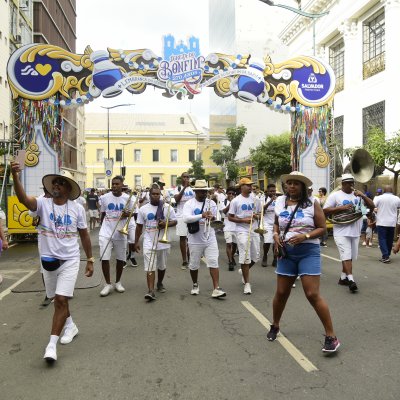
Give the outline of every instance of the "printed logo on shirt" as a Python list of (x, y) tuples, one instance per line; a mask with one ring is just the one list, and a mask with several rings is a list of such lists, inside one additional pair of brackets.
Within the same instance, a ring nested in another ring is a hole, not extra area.
[(114, 211), (123, 210), (125, 206), (124, 204), (118, 204), (110, 203), (107, 208), (109, 209), (107, 210)]
[(250, 204), (242, 204), (241, 207), (242, 210), (247, 210), (252, 211), (250, 210), (254, 209), (254, 203)]
[[(288, 220), (291, 218), (292, 212), (287, 211), (289, 210), (284, 210), (278, 215), (281, 217)], [(300, 209), (298, 211), (297, 209), (294, 219), (302, 220), (305, 216), (303, 212), (304, 211)]]
[(194, 214), (197, 215), (201, 214), (201, 209), (197, 208), (194, 210)]
[(61, 216), (57, 216), (55, 220), (54, 215), (53, 213), (50, 213), (50, 220), (54, 222), (55, 226), (67, 226), (72, 224), (71, 216), (67, 214), (68, 215)]
[(151, 213), (148, 213), (147, 215), (147, 219), (150, 221), (155, 219), (155, 214)]
[(342, 205), (345, 205), (350, 204), (357, 205), (359, 201), (357, 200), (359, 199), (355, 199), (353, 204), (353, 202), (354, 201), (349, 200), (348, 201), (347, 199), (343, 201)]

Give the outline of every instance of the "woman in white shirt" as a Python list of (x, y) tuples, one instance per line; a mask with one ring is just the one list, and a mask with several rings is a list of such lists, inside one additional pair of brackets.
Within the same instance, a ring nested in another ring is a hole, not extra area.
[(294, 171), (289, 174), (284, 175), (280, 178), (287, 186), (287, 194), (277, 199), (275, 207), (274, 239), (275, 243), (275, 252), (280, 254), (276, 271), (277, 277), (277, 287), (273, 302), (273, 323), (267, 337), (271, 341), (275, 340), (279, 331), (279, 323), (287, 301), (290, 295), (292, 286), (298, 276), (300, 276), (306, 297), (315, 310), (323, 325), (326, 333), (324, 346), (322, 352), (335, 352), (340, 345), (339, 340), (335, 336), (328, 306), (324, 299), (320, 296), (319, 288), (320, 284), (321, 266), (319, 237), (326, 231), (325, 216), (319, 203), (315, 198), (307, 196), (307, 187), (313, 186), (311, 180), (299, 172)]

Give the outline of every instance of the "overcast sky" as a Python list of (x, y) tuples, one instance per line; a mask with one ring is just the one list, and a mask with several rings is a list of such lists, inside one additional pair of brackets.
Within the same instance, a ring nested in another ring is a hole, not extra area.
[[(175, 36), (176, 40), (185, 40), (192, 35), (200, 39), (200, 50), (203, 55), (209, 54), (208, 41), (208, 0), (153, 0), (149, 1), (137, 0), (77, 0), (77, 52), (82, 53), (88, 44), (94, 50), (110, 48), (133, 49), (149, 48), (157, 54), (162, 55), (162, 36), (170, 33)], [(208, 90), (197, 96), (192, 100), (185, 100), (167, 99), (162, 96), (162, 90), (148, 86), (145, 92), (139, 95), (131, 95), (127, 91), (115, 98), (110, 99), (98, 98), (86, 107), (86, 112), (100, 112), (105, 111), (99, 106), (110, 106), (123, 103), (135, 103), (133, 108), (121, 107), (113, 112), (160, 113), (182, 113), (191, 112), (198, 116), (203, 126), (208, 126)], [(284, 4), (296, 5), (294, 0), (281, 0)], [(248, 0), (250, 8), (255, 0)], [(273, 8), (274, 12), (281, 12), (282, 9)], [(289, 22), (292, 16), (289, 12), (287, 16)]]

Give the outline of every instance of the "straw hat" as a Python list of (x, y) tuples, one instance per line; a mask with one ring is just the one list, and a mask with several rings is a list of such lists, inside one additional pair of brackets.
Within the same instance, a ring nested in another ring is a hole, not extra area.
[(238, 182), (239, 187), (243, 185), (251, 185), (255, 183), (248, 178), (242, 178), (241, 180), (240, 178), (239, 184)]
[(290, 180), (294, 180), (299, 181), (305, 184), (306, 188), (307, 188), (313, 185), (312, 181), (308, 178), (302, 173), (298, 171), (293, 171), (289, 174), (285, 174), (281, 176), (281, 180), (284, 184), (285, 183)]
[(68, 181), (71, 187), (71, 190), (69, 194), (69, 200), (73, 200), (77, 199), (80, 195), (81, 191), (79, 186), (77, 182), (74, 180), (72, 175), (69, 171), (61, 170), (59, 174), (51, 174), (45, 175), (42, 179), (42, 183), (44, 188), (50, 193), (52, 193), (52, 183), (55, 178), (60, 177)]
[(354, 178), (351, 174), (347, 173), (344, 173), (346, 174), (343, 174), (341, 178), (341, 182), (348, 182), (353, 181), (353, 183), (355, 179)]
[(206, 180), (196, 180), (196, 181), (193, 187), (192, 186), (192, 190), (197, 191), (203, 190), (204, 191), (208, 191), (210, 189), (207, 184)]

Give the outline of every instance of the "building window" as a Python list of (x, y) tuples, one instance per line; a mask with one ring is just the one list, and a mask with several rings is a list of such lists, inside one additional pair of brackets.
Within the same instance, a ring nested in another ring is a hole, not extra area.
[(171, 185), (169, 186), (174, 187), (176, 186), (177, 176), (178, 175), (171, 175)]
[(141, 160), (141, 150), (139, 149), (134, 149), (134, 161), (136, 162), (140, 162)]
[(177, 162), (178, 160), (178, 150), (174, 149), (172, 149), (171, 152), (170, 157), (170, 161), (173, 162)]
[(104, 149), (96, 149), (96, 161), (99, 162), (103, 162), (104, 160)]
[(142, 179), (141, 175), (134, 175), (134, 186), (135, 188), (143, 186), (142, 185)]
[(102, 177), (95, 177), (94, 180), (94, 186), (97, 188), (103, 188), (107, 187), (105, 185), (105, 179), (102, 175)]
[(189, 162), (195, 161), (195, 150), (191, 149), (189, 151)]
[(334, 118), (334, 135), (335, 155), (336, 153), (335, 162), (335, 176), (341, 176), (343, 173), (343, 161), (342, 163), (343, 155), (343, 142), (344, 116), (341, 116)]
[(339, 42), (330, 47), (329, 56), (329, 62), (335, 74), (336, 80), (336, 92), (342, 91), (344, 88), (344, 50), (345, 52), (344, 45), (344, 41), (340, 40)]
[(385, 18), (384, 9), (381, 10), (363, 24), (363, 79), (366, 79), (384, 70), (385, 68)]
[(154, 148), (152, 152), (153, 154), (153, 158), (152, 156), (153, 162), (158, 162), (159, 160), (159, 150), (154, 150)]
[(367, 136), (370, 129), (375, 127), (380, 129), (385, 133), (385, 101), (377, 103), (363, 109), (363, 145), (365, 145), (367, 140)]
[(157, 183), (160, 179), (160, 177), (158, 176), (152, 176), (151, 180), (152, 178), (152, 183)]
[(180, 124), (184, 124), (184, 117), (180, 117)]
[(119, 162), (117, 161), (121, 162), (123, 161), (122, 158), (122, 149), (116, 149), (116, 161)]

